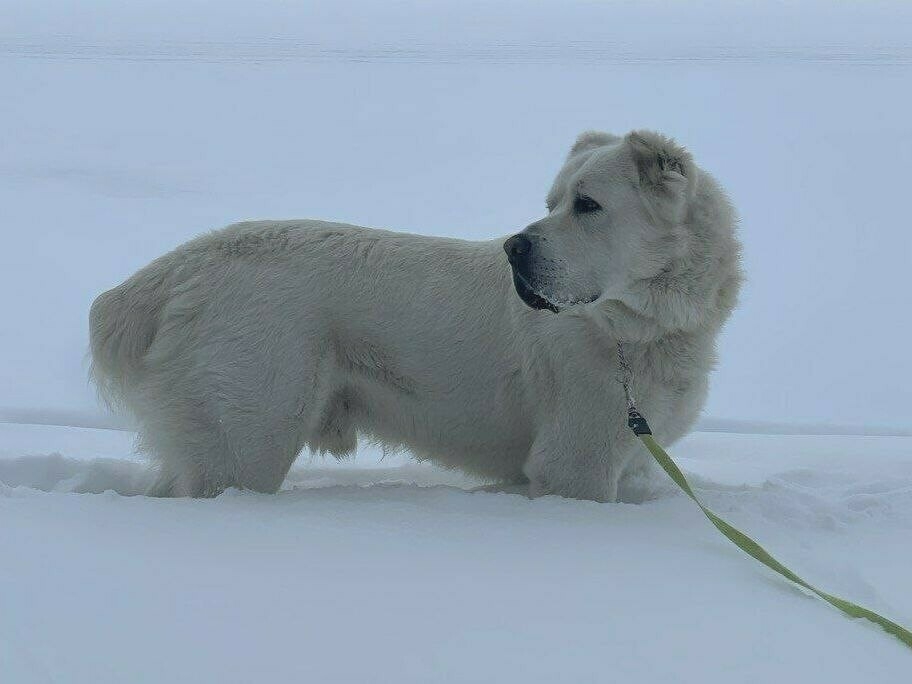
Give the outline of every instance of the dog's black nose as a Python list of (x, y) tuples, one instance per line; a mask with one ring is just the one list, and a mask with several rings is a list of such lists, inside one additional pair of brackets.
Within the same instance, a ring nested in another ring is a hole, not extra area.
[(531, 242), (527, 236), (520, 233), (506, 240), (504, 244), (504, 249), (508, 257), (508, 260), (512, 263), (516, 262), (531, 251)]

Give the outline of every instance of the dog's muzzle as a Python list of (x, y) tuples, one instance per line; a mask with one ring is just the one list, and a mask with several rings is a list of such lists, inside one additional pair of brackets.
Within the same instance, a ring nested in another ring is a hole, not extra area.
[(557, 307), (547, 299), (536, 293), (531, 284), (533, 280), (532, 269), (532, 242), (527, 235), (520, 233), (506, 240), (504, 244), (504, 249), (512, 269), (514, 286), (519, 296), (525, 304), (534, 309), (551, 311), (555, 313), (559, 311)]

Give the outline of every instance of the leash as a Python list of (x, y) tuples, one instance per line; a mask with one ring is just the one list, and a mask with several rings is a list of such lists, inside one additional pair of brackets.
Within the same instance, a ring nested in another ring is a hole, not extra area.
[(874, 623), (904, 643), (907, 647), (912, 648), (912, 632), (900, 625), (867, 608), (821, 590), (807, 582), (777, 560), (758, 543), (707, 508), (695, 494), (683, 473), (667, 453), (655, 440), (644, 416), (636, 409), (631, 391), (632, 372), (620, 342), (617, 348), (621, 379), (627, 404), (628, 426), (650, 452), (656, 461), (685, 494), (698, 505), (704, 514), (721, 533), (743, 551), (775, 572), (819, 597), (852, 618), (863, 618)]

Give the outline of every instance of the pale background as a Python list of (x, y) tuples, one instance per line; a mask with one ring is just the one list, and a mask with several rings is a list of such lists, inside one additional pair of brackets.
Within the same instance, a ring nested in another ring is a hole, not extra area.
[(705, 3), (381, 3), (183, 2), (32, 2), (4, 0), (0, 14), (0, 245), (0, 413), (10, 419), (93, 423), (102, 413), (86, 380), (87, 312), (93, 298), (163, 252), (202, 231), (243, 219), (317, 217), (423, 233), (485, 239), (514, 232), (544, 213), (544, 195), (576, 133), (591, 127), (621, 133), (636, 127), (653, 127), (678, 138), (727, 187), (741, 214), (748, 282), (741, 305), (721, 339), (721, 360), (705, 415), (715, 419), (912, 428), (908, 309), (912, 232), (907, 214), (912, 153), (910, 4), (898, 3), (783, 4)]

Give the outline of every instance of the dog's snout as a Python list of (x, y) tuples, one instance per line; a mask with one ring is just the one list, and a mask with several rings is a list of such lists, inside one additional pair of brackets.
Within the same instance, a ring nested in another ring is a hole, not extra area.
[(510, 262), (513, 263), (519, 260), (530, 252), (532, 247), (530, 239), (525, 235), (520, 233), (506, 240), (504, 244), (504, 249)]

